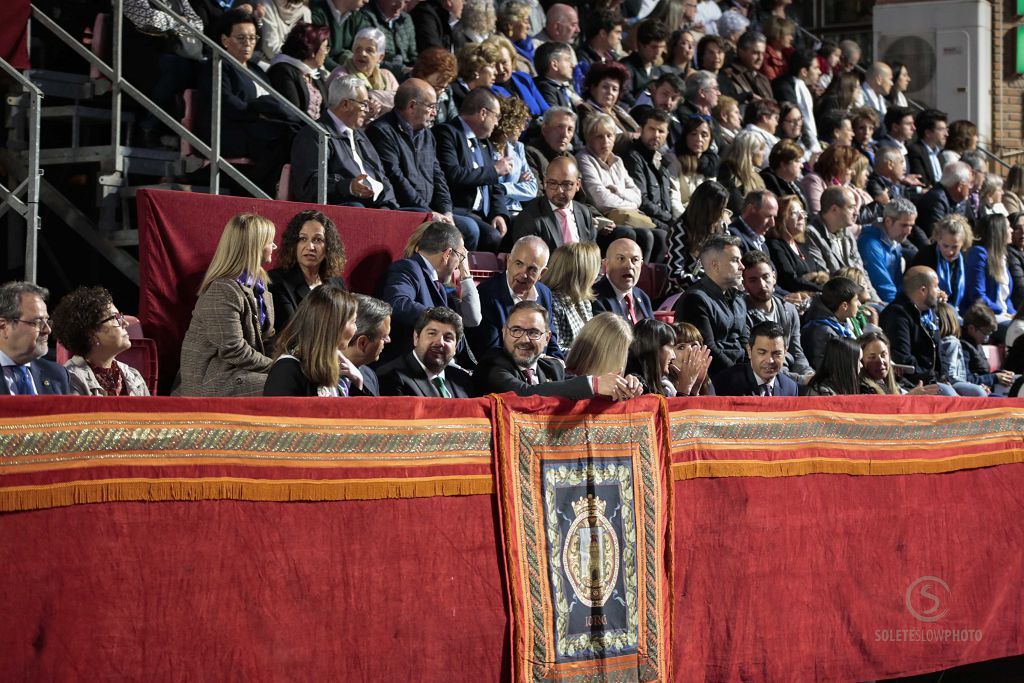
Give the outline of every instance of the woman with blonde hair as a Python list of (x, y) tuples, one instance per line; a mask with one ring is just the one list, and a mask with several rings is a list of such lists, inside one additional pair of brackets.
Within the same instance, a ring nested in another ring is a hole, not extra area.
[(498, 95), (504, 97), (517, 97), (523, 101), (532, 116), (541, 116), (549, 105), (535, 84), (533, 79), (528, 73), (516, 69), (515, 61), (516, 49), (508, 38), (500, 34), (494, 34), (483, 43), (492, 46), (497, 50), (498, 58), (494, 65), (496, 70), (495, 83), (492, 89)]
[(257, 214), (243, 213), (232, 217), (226, 224), (210, 265), (203, 279), (189, 328), (183, 341), (178, 379), (172, 394), (190, 396), (260, 396), (272, 361), (268, 354), (274, 331), (274, 313), (272, 296), (268, 290), (268, 276), (263, 264), (270, 263), (275, 247), (276, 228), (270, 220)]
[(348, 396), (350, 386), (362, 387), (362, 374), (343, 354), (356, 330), (357, 299), (338, 285), (328, 283), (320, 286), (303, 299), (291, 321), (276, 339), (277, 353), (263, 390), (263, 396), (316, 396), (327, 397)]
[(384, 33), (380, 29), (368, 27), (357, 32), (352, 47), (352, 55), (346, 63), (332, 71), (329, 81), (341, 77), (352, 75), (359, 77), (366, 88), (370, 99), (370, 107), (367, 118), (367, 124), (394, 108), (394, 96), (398, 86), (397, 78), (387, 69), (380, 66), (385, 56), (386, 40)]
[(457, 55), (458, 69), (458, 78), (449, 86), (456, 109), (460, 109), (463, 101), (472, 90), (482, 87), (492, 89), (496, 79), (496, 64), (500, 57), (497, 48), (490, 44), (468, 44), (460, 50)]
[(595, 242), (578, 242), (560, 246), (552, 253), (547, 270), (541, 281), (550, 288), (552, 294), (551, 327), (557, 338), (558, 347), (564, 354), (568, 353), (576, 337), (593, 315), (591, 304), (595, 297), (592, 288), (600, 273), (601, 263), (600, 249)]
[(908, 268), (916, 266), (926, 266), (935, 271), (938, 277), (940, 289), (946, 294), (948, 302), (955, 307), (959, 307), (964, 297), (966, 286), (965, 254), (972, 246), (974, 239), (973, 232), (965, 217), (952, 213), (934, 224), (930, 241), (932, 245), (918, 251), (917, 255), (909, 263)]
[(534, 61), (536, 47), (530, 34), (530, 20), (532, 9), (530, 3), (519, 0), (510, 0), (499, 7), (495, 24), (497, 32), (506, 37), (511, 43), (515, 51), (514, 57), (516, 66), (516, 70), (536, 76)]
[(659, 262), (664, 258), (667, 248), (667, 232), (656, 227), (654, 221), (640, 210), (641, 193), (626, 169), (623, 160), (613, 152), (618, 128), (611, 116), (605, 113), (593, 113), (586, 120), (583, 127), (583, 135), (586, 148), (576, 156), (581, 178), (582, 186), (593, 205), (603, 214), (619, 226), (634, 229), (637, 243), (643, 253), (645, 262)]
[(1003, 203), (1006, 209), (1009, 214), (1018, 213), (1024, 211), (1024, 165), (1016, 164), (1009, 169), (1004, 185)]
[(736, 215), (742, 213), (743, 198), (752, 191), (766, 188), (759, 172), (766, 155), (766, 148), (761, 136), (753, 132), (745, 130), (737, 134), (732, 144), (728, 146), (722, 155), (717, 179), (729, 192), (728, 208)]
[[(610, 373), (622, 375), (626, 368), (629, 347), (633, 340), (632, 328), (622, 316), (608, 311), (598, 314), (586, 323), (575, 340), (566, 358), (566, 368), (568, 372), (577, 375), (597, 376)], [(634, 376), (631, 381), (639, 388), (639, 383)]]

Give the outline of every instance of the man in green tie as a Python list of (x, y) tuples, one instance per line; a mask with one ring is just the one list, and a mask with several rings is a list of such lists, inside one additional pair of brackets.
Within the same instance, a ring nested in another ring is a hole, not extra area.
[(435, 307), (425, 311), (418, 320), (413, 332), (413, 350), (380, 367), (377, 373), (379, 378), (381, 396), (409, 396), (441, 398), (469, 398), (471, 388), (471, 377), (465, 370), (451, 363), (463, 334), (463, 325), (461, 317), (448, 307)]

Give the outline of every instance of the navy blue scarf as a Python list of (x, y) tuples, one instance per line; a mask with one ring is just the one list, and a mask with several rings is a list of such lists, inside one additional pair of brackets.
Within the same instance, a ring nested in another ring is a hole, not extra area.
[(948, 294), (950, 303), (954, 308), (958, 307), (964, 295), (965, 287), (964, 259), (962, 252), (958, 254), (955, 270), (951, 265), (942, 255), (941, 251), (936, 244), (937, 264), (936, 271), (940, 288)]

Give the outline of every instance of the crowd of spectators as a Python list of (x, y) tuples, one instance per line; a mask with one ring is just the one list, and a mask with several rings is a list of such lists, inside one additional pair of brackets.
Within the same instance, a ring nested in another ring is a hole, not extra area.
[[(175, 392), (184, 395), (404, 395), (462, 397), (494, 391), (619, 399), (640, 395), (912, 393), (975, 396), (1014, 394), (1024, 295), (1024, 168), (1014, 167), (1005, 180), (993, 174), (978, 147), (978, 126), (933, 109), (914, 110), (906, 95), (912, 76), (904, 64), (867, 63), (855, 43), (807, 45), (786, 2), (597, 3), (588, 7), (514, 0), (497, 4), (448, 0), (252, 0), (182, 12), (229, 52), (220, 81), (221, 150), (250, 159), (253, 181), (271, 193), (290, 162), (290, 197), (311, 203), (325, 174), (330, 204), (430, 213), (370, 297), (346, 293), (344, 230), (318, 211), (300, 212), (288, 225), (272, 272), (275, 226), (256, 214), (239, 214), (225, 226), (185, 337)], [(9, 393), (136, 394), (145, 390), (135, 371), (114, 358), (125, 347), (124, 320), (103, 288), (78, 289), (56, 307), (51, 331), (43, 288), (11, 282), (0, 290), (0, 356)], [(215, 89), (207, 62), (167, 53), (154, 88), (163, 103), (186, 87), (198, 88), (200, 133), (208, 136)], [(127, 19), (140, 33), (169, 32), (166, 19), (145, 0), (125, 0)], [(268, 95), (268, 85), (331, 132), (325, 168), (319, 165), (316, 134)], [(466, 263), (469, 251), (508, 252), (507, 270), (475, 284)], [(72, 355), (65, 369), (43, 360), (50, 330)], [(983, 345), (1007, 343), (1007, 370), (988, 368)], [(648, 294), (639, 286), (645, 268), (666, 274), (666, 289)]]

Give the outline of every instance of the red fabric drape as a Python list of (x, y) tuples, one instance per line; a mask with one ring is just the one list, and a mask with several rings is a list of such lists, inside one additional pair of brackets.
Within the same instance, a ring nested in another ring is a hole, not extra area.
[(292, 217), (301, 210), (319, 209), (335, 222), (346, 248), (347, 262), (345, 277), (347, 285), (354, 291), (372, 293), (377, 281), (391, 262), (400, 257), (408, 236), (428, 215), (419, 213), (375, 210), (165, 191), (142, 190), (137, 198), (140, 251), (140, 302), (139, 315), (147, 335), (156, 340), (160, 355), (161, 386), (169, 387), (178, 367), (181, 341), (188, 327), (200, 284), (227, 220), (239, 212), (256, 212), (276, 223), (279, 237)]
[[(412, 492), (379, 499), (332, 499), (331, 483), (433, 477), (492, 478), (487, 434), (502, 431), (486, 400), (398, 399), (106, 399), (82, 397), (0, 397), (0, 500), (11, 512), (0, 514), (0, 614), (0, 678), (37, 680), (102, 679), (497, 681), (511, 676), (508, 599), (495, 495)], [(1019, 493), (1024, 487), (1024, 400), (849, 397), (830, 399), (707, 398), (668, 400), (660, 456), (673, 477), (672, 680), (733, 681), (873, 680), (1024, 653), (1024, 568)], [(129, 499), (19, 507), (41, 485), (72, 487), (114, 479), (228, 479), (276, 487), (285, 479), (308, 483), (302, 496), (270, 501), (240, 487), (191, 491), (192, 499), (152, 498), (143, 486)], [(630, 406), (533, 400), (520, 403), (529, 411), (617, 414)], [(356, 452), (368, 461), (358, 465), (330, 460)], [(433, 432), (452, 432), (452, 445), (439, 447)], [(228, 425), (218, 434), (204, 422), (216, 417)]]
[(7, 0), (0, 4), (0, 57), (11, 64), (18, 70), (30, 68), (29, 60), (27, 36), (30, 11), (30, 0)]

